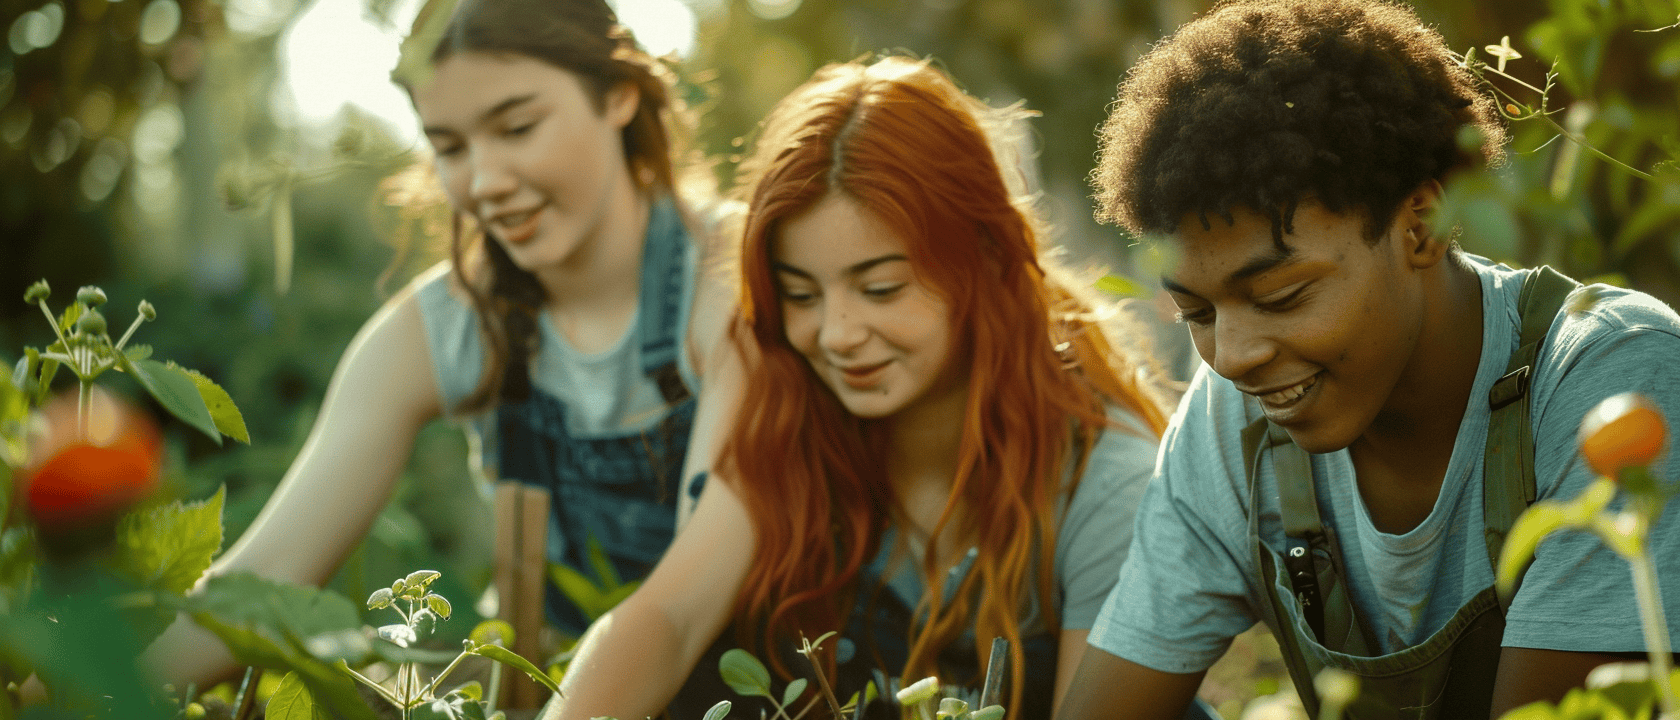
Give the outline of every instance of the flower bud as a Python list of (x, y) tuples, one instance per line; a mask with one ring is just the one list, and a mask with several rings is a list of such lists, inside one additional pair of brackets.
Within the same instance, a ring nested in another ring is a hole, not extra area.
[(1666, 428), (1663, 416), (1650, 400), (1637, 393), (1623, 393), (1604, 400), (1585, 416), (1580, 428), (1581, 455), (1598, 474), (1615, 479), (1626, 469), (1647, 466), (1661, 453), (1666, 440)]
[(24, 298), (25, 302), (32, 304), (45, 301), (49, 298), (51, 293), (49, 284), (44, 278), (31, 285), (26, 291)]
[(141, 300), (138, 307), (138, 314), (147, 321), (152, 321), (156, 319), (157, 313), (154, 306), (146, 300)]
[(908, 706), (933, 698), (940, 690), (938, 677), (927, 677), (898, 691), (896, 697), (900, 704)]
[(77, 319), (76, 328), (83, 333), (91, 335), (101, 335), (107, 332), (107, 322), (101, 313), (90, 310)]
[(77, 302), (78, 302), (90, 308), (97, 307), (103, 304), (107, 301), (107, 297), (104, 291), (100, 288), (96, 286), (84, 286), (77, 291)]

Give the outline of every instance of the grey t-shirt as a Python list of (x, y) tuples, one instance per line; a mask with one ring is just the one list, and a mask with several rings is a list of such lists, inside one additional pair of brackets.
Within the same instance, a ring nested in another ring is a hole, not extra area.
[[(1231, 383), (1202, 367), (1163, 436), (1160, 462), (1138, 513), (1132, 550), (1089, 638), (1090, 645), (1165, 673), (1205, 671), (1224, 652), (1232, 638), (1262, 618), (1258, 570), (1247, 542), (1248, 492), (1239, 433), (1259, 415)], [(1492, 569), (1483, 540), (1482, 463), (1490, 412), (1485, 398), (1517, 345), (1520, 274), (1481, 258), (1465, 256), (1482, 282), (1484, 341), (1477, 375), (1436, 505), (1420, 526), (1400, 535), (1375, 529), (1357, 490), (1351, 458), (1346, 450), (1311, 456), (1321, 514), (1340, 538), (1355, 610), (1373, 626), (1384, 653), (1413, 645), (1439, 630), (1465, 601), (1493, 583)], [(1664, 304), (1642, 293), (1597, 285), (1576, 292), (1554, 323), (1530, 385), (1538, 499), (1574, 499), (1594, 476), (1577, 452), (1577, 430), (1584, 415), (1605, 397), (1633, 390), (1647, 395), (1674, 423), (1680, 413), (1680, 319)], [(1570, 531), (1542, 543), (1506, 618), (1504, 646), (1576, 651), (1631, 652), (1645, 649), (1627, 565), (1590, 534)], [(1653, 529), (1652, 544), (1669, 616), (1680, 616), (1680, 522), (1671, 508)], [(1283, 544), (1274, 476), (1264, 462), (1259, 480), (1261, 539), (1275, 549)], [(1659, 478), (1677, 479), (1671, 449), (1656, 465)]]

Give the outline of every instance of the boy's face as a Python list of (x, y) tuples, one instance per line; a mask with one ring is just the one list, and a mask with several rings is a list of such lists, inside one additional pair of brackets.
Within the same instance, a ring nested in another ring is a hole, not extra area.
[(1423, 323), (1422, 288), (1405, 256), (1407, 244), (1397, 222), (1373, 245), (1363, 235), (1365, 216), (1358, 212), (1337, 214), (1306, 200), (1293, 215), (1293, 232), (1283, 236), (1286, 251), (1273, 242), (1271, 219), (1243, 208), (1234, 212), (1234, 225), (1213, 216), (1206, 230), (1197, 216), (1186, 217), (1174, 239), (1182, 260), (1162, 278), (1192, 336), (1197, 351), (1210, 368), (1259, 400), (1268, 418), (1288, 430), (1295, 442), (1308, 452), (1319, 453), (1344, 449), (1361, 436), (1386, 406), (1416, 347)]

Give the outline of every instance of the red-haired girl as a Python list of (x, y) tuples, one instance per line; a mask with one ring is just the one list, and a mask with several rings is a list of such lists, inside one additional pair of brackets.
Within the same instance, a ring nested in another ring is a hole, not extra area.
[(936, 675), (947, 685), (979, 686), (993, 637), (1010, 640), (1009, 689), (1002, 696), (1016, 717), (1048, 717), (1086, 646), (1085, 639), (1130, 541), (1130, 517), (1151, 471), (1163, 418), (1143, 362), (1123, 357), (1099, 323), (1098, 304), (1079, 296), (1041, 258), (1032, 214), (1005, 174), (1019, 174), (994, 130), (1022, 113), (995, 110), (966, 95), (926, 62), (890, 57), (826, 67), (772, 110), (746, 170), (750, 202), (741, 249), (744, 360), (735, 428), (692, 517), (642, 588), (589, 632), (548, 717), (640, 717), (657, 712), (689, 674), (705, 651), (732, 622), (747, 645), (789, 671), (798, 640), (838, 631), (821, 653), (843, 699), (879, 670), (911, 680)]

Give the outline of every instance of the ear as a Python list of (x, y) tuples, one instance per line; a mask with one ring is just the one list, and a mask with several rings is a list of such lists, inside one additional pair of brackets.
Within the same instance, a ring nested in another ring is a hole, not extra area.
[(617, 128), (624, 128), (635, 116), (639, 108), (640, 94), (638, 87), (632, 81), (626, 80), (617, 84), (607, 91), (603, 105), (603, 116)]
[(1415, 268), (1421, 269), (1434, 266), (1448, 255), (1451, 244), (1446, 236), (1436, 234), (1432, 222), (1443, 191), (1439, 181), (1430, 179), (1420, 185), (1402, 201), (1391, 226), (1391, 232), (1398, 234), (1398, 239), (1403, 245), (1408, 262)]

